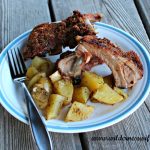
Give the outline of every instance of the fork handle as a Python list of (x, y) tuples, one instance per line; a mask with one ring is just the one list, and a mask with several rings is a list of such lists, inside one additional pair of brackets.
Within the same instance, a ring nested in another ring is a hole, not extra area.
[(52, 143), (51, 139), (45, 125), (41, 116), (28, 90), (25, 84), (26, 83), (22, 83), (23, 88), (24, 86), (24, 91), (26, 100), (28, 115), (29, 123), (31, 130), (32, 135), (34, 140), (36, 144), (39, 149), (40, 150), (53, 150)]

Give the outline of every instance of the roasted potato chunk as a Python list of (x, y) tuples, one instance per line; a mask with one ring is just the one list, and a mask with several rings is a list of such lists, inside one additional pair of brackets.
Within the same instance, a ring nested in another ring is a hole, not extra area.
[(100, 87), (104, 82), (103, 78), (100, 76), (94, 73), (85, 71), (84, 73), (83, 71), (81, 85), (87, 87), (88, 87), (88, 88), (90, 91), (94, 91)]
[(114, 89), (119, 95), (123, 96), (124, 100), (128, 98), (128, 94), (126, 93), (121, 89), (117, 87), (114, 87)]
[(92, 98), (90, 99), (95, 100), (96, 100), (102, 103), (109, 104), (114, 104), (123, 100), (123, 97), (120, 95), (110, 87), (106, 84), (102, 85), (101, 86), (101, 87), (94, 92)]
[(71, 102), (73, 94), (73, 85), (71, 81), (62, 79), (61, 80), (54, 82), (53, 87), (54, 85), (54, 91), (55, 93), (66, 97), (66, 100), (64, 101), (64, 105), (67, 105)]
[(31, 66), (35, 67), (39, 72), (44, 72), (47, 74), (45, 75), (49, 75), (53, 72), (54, 66), (54, 65), (51, 61), (44, 58), (42, 58), (37, 56), (33, 58), (35, 59), (32, 60)]
[(77, 101), (82, 103), (86, 103), (90, 95), (90, 92), (88, 88), (86, 87), (76, 87), (75, 89), (74, 87), (73, 97), (73, 101)]
[(66, 97), (56, 94), (51, 94), (49, 98), (49, 103), (45, 110), (45, 116), (47, 120), (57, 118), (62, 107), (63, 103), (66, 98)]
[(35, 102), (40, 109), (43, 109), (47, 106), (50, 93), (46, 91), (42, 84), (35, 84), (33, 87), (31, 94)]
[(46, 76), (45, 73), (39, 73), (37, 74), (31, 78), (31, 81), (30, 79), (27, 85), (27, 86), (30, 92), (32, 86), (36, 83), (38, 82), (41, 77), (45, 77)]
[(33, 85), (38, 82), (38, 81), (41, 77), (45, 77), (45, 76), (50, 74), (51, 71), (52, 73), (53, 65), (50, 61), (43, 58), (41, 58), (37, 56), (32, 60), (31, 66), (28, 69), (26, 75), (27, 78), (26, 83), (29, 90), (30, 90)]
[(47, 106), (49, 97), (52, 92), (52, 87), (51, 83), (47, 77), (41, 77), (37, 83), (33, 86), (31, 94), (35, 102), (38, 106), (39, 108), (43, 109)]
[(48, 77), (43, 77), (39, 79), (38, 83), (43, 85), (43, 87), (48, 93), (52, 94), (53, 89), (52, 88), (52, 84), (49, 79)]
[(53, 73), (54, 65), (49, 61), (46, 62), (40, 66), (38, 70), (40, 71), (38, 72), (45, 72), (47, 76), (48, 76)]
[(65, 121), (69, 122), (67, 121), (80, 121), (86, 119), (91, 115), (94, 110), (94, 107), (83, 104), (79, 102), (75, 101), (75, 103), (74, 101), (71, 107), (68, 112), (66, 117), (65, 120)]
[(49, 77), (52, 83), (53, 83), (61, 79), (61, 75), (60, 75), (59, 71), (54, 72), (52, 75), (49, 76)]
[(29, 80), (35, 75), (39, 72), (38, 71), (35, 67), (31, 66), (28, 68), (26, 75), (28, 81)]
[(40, 57), (36, 56), (32, 59), (32, 61), (31, 66), (36, 67), (34, 68), (39, 69), (40, 66), (46, 62), (46, 60)]

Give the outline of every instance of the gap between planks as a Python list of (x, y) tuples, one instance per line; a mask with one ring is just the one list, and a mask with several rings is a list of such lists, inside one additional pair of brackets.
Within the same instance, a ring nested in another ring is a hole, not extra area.
[(147, 34), (150, 40), (150, 1), (148, 0), (134, 0), (134, 2), (140, 17), (146, 30)]
[(54, 11), (52, 5), (51, 0), (48, 0), (48, 4), (50, 16), (51, 18), (51, 22), (55, 22), (56, 20), (54, 13)]

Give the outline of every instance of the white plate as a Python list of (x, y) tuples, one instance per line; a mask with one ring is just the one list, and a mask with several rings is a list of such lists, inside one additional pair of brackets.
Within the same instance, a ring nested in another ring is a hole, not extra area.
[[(144, 101), (148, 95), (150, 90), (150, 56), (146, 49), (137, 40), (127, 33), (119, 29), (112, 26), (101, 23), (95, 23), (95, 27), (99, 34), (97, 35), (100, 37), (105, 37), (109, 39), (118, 45), (126, 51), (133, 50), (138, 54), (142, 62), (144, 69), (144, 75), (142, 79), (135, 85), (129, 95), (129, 98), (125, 101), (111, 106), (103, 104), (97, 104), (87, 102), (95, 106), (95, 110), (92, 116), (88, 119), (84, 121), (67, 123), (62, 120), (55, 120), (45, 121), (47, 127), (49, 131), (65, 133), (74, 133), (90, 131), (99, 129), (107, 127), (116, 123), (122, 120), (128, 116), (136, 110)], [(9, 69), (7, 57), (6, 55), (7, 51), (16, 47), (22, 48), (26, 41), (31, 31), (31, 30), (24, 33), (11, 42), (3, 51), (0, 56), (0, 101), (3, 106), (8, 112), (21, 121), (25, 123), (28, 123), (26, 115), (26, 106), (24, 100), (22, 89), (12, 81)], [(104, 66), (100, 68), (104, 68), (104, 74), (108, 74), (110, 72)], [(51, 56), (52, 61), (55, 61), (59, 56)], [(62, 116), (59, 117), (62, 118)]]

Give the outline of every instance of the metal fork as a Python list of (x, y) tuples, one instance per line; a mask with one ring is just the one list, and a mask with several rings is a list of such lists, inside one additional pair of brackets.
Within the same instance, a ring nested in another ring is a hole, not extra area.
[(11, 52), (7, 52), (9, 66), (11, 75), (14, 82), (17, 82), (21, 84), (24, 89), (25, 96), (26, 100), (28, 115), (29, 123), (31, 130), (33, 138), (38, 148), (38, 149), (43, 150), (51, 150), (53, 149), (52, 144), (52, 142), (48, 132), (44, 123), (42, 117), (39, 112), (24, 82), (25, 81), (26, 67), (24, 61), (20, 52), (19, 48), (17, 48), (17, 53), (15, 49), (11, 50)]

